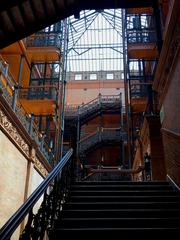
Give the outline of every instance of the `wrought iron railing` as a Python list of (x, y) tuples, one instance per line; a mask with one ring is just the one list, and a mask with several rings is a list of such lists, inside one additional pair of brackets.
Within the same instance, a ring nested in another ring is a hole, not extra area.
[(55, 86), (47, 85), (43, 85), (45, 86), (39, 85), (41, 86), (31, 86), (28, 88), (20, 88), (19, 91), (19, 98), (22, 99), (31, 99), (29, 100), (38, 99), (46, 99), (57, 100), (57, 87)]
[(92, 112), (97, 111), (100, 109), (112, 109), (114, 110), (115, 108), (120, 110), (120, 108), (122, 104), (121, 95), (99, 95), (98, 97), (87, 103), (79, 106), (75, 105), (66, 105), (65, 108), (65, 116), (67, 117), (71, 117), (75, 116), (76, 118), (79, 114), (80, 119), (88, 114), (92, 114)]
[(9, 72), (8, 68), (8, 64), (0, 57), (0, 72), (3, 73), (4, 77), (5, 76), (7, 83), (8, 86), (13, 89), (14, 87), (15, 84), (16, 86), (16, 83), (12, 76)]
[(147, 29), (148, 30), (144, 29), (139, 29), (141, 30), (134, 29), (130, 29), (132, 30), (127, 30), (127, 42), (131, 44), (138, 43), (155, 43), (157, 39), (155, 30)]
[(130, 169), (122, 168), (122, 166), (100, 166), (102, 165), (94, 166), (86, 166), (85, 164), (84, 168), (86, 168), (86, 172), (88, 172), (88, 174), (83, 177), (82, 180), (89, 181), (118, 181), (129, 181), (133, 179), (133, 177), (140, 173), (143, 173), (144, 171), (144, 166), (139, 166), (135, 169)]
[(86, 151), (92, 147), (95, 146), (99, 143), (104, 142), (116, 142), (125, 141), (126, 139), (126, 133), (119, 128), (101, 128), (87, 136), (79, 141), (79, 153), (82, 153)]
[[(49, 231), (52, 227), (55, 219), (60, 215), (62, 210), (62, 206), (65, 202), (69, 194), (70, 186), (73, 180), (73, 176), (74, 172), (73, 167), (73, 161), (69, 161), (72, 159), (73, 150), (70, 149), (48, 176), (44, 180), (34, 192), (30, 196), (26, 201), (7, 222), (0, 230), (0, 239), (5, 240), (10, 239), (12, 235), (17, 228), (22, 222), (25, 218), (27, 214), (29, 214), (27, 223), (19, 239), (21, 240), (34, 239), (44, 239), (45, 233), (49, 234)], [(43, 194), (44, 194), (42, 203), (36, 215), (33, 212), (33, 208), (34, 206)]]
[[(17, 102), (14, 111), (17, 117), (27, 132), (36, 143), (37, 144), (39, 149), (49, 163), (52, 164), (53, 158), (53, 154), (51, 150), (46, 143), (45, 143), (43, 138), (42, 138), (37, 126), (33, 120), (33, 116), (28, 114), (20, 103), (21, 102)], [(11, 93), (14, 94), (14, 89), (16, 88), (16, 84), (9, 72), (8, 69), (3, 69), (7, 67), (4, 65), (6, 64), (1, 61), (0, 62), (0, 71), (3, 75), (7, 83), (5, 84), (2, 83), (1, 78), (0, 81), (0, 87), (2, 91), (2, 94), (8, 105), (12, 108), (13, 104), (13, 96), (9, 93), (8, 88), (8, 86), (11, 90)]]
[(130, 43), (153, 43), (157, 41), (156, 30), (155, 22), (154, 17), (152, 14), (135, 14), (126, 12), (126, 26), (127, 42)]
[(136, 84), (131, 84), (131, 90), (130, 95), (131, 93), (131, 98), (135, 98), (148, 97), (148, 88), (149, 84), (144, 83), (140, 84), (142, 83), (138, 83)]
[(51, 46), (60, 48), (62, 44), (61, 45), (62, 41), (62, 36), (60, 34), (52, 33), (47, 34), (43, 32), (42, 33), (38, 33), (34, 35), (30, 36), (26, 39), (26, 46), (29, 47), (47, 47)]

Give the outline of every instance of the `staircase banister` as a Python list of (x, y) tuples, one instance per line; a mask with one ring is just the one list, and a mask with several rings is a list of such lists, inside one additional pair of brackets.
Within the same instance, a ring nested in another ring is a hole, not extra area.
[(100, 132), (97, 130), (84, 137), (78, 142), (81, 143), (86, 140), (87, 140), (93, 136), (94, 136)]
[(90, 105), (95, 102), (99, 99), (99, 97), (95, 97), (97, 98), (93, 99), (90, 101), (82, 105), (80, 105), (80, 107), (81, 109)]
[(110, 168), (104, 168), (102, 165), (101, 168), (93, 169), (91, 167), (91, 172), (101, 173), (105, 172), (106, 173), (110, 172), (123, 173), (132, 174), (136, 174), (143, 171), (144, 169), (144, 167), (142, 166), (140, 166), (136, 169), (126, 169)]
[(48, 187), (51, 181), (55, 179), (55, 178), (62, 169), (64, 167), (71, 157), (73, 153), (73, 149), (70, 149), (61, 160), (54, 168), (49, 174), (43, 181), (30, 196), (25, 202), (3, 226), (0, 231), (0, 239), (3, 240), (10, 239), (11, 236), (15, 230), (26, 216), (30, 210), (31, 209), (32, 209), (35, 204), (39, 199)]

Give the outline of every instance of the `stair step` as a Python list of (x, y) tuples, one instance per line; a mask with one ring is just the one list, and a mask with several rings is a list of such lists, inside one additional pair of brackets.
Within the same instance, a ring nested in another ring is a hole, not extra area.
[(176, 201), (180, 200), (180, 197), (174, 196), (117, 196), (111, 195), (113, 196), (108, 196), (104, 195), (106, 196), (71, 196), (69, 200), (72, 202), (86, 202), (84, 201), (91, 202), (97, 202), (101, 201), (108, 202), (136, 202), (140, 201), (147, 202), (153, 201), (160, 202), (178, 202)]
[(163, 238), (167, 239), (167, 237), (171, 238), (177, 234), (180, 234), (180, 228), (155, 228), (150, 227), (146, 228), (68, 228), (58, 229), (54, 231), (51, 235), (50, 239), (54, 240), (58, 239), (56, 240), (62, 239), (60, 240), (71, 239), (72, 237), (75, 239), (82, 240), (87, 239), (87, 235), (89, 240), (90, 238), (99, 239), (104, 239), (108, 240), (113, 238), (116, 239), (122, 239), (131, 240), (136, 238), (136, 237), (141, 240), (153, 238), (154, 240), (155, 236), (161, 236), (161, 240)]
[(172, 190), (172, 187), (169, 185), (113, 185), (107, 184), (109, 185), (72, 185), (71, 189), (74, 190), (92, 190), (125, 190), (158, 190)]
[(60, 222), (56, 222), (56, 227), (65, 228), (89, 228), (87, 227), (96, 228), (119, 228), (117, 227), (124, 228), (145, 228), (150, 226), (154, 228), (165, 227), (180, 227), (180, 218), (129, 218), (62, 218)]
[(147, 209), (142, 209), (144, 208), (140, 209), (95, 209), (97, 210), (89, 209), (84, 210), (82, 209), (74, 209), (68, 210), (64, 209), (61, 214), (62, 217), (80, 217), (78, 218), (85, 217), (91, 218), (98, 217), (124, 217), (122, 218), (135, 217), (139, 218), (146, 217), (170, 217), (180, 217), (180, 209), (151, 209), (153, 208)]
[(98, 190), (100, 191), (92, 190), (86, 191), (85, 189), (84, 191), (78, 190), (75, 190), (71, 191), (71, 196), (100, 196), (104, 195), (105, 196), (113, 196), (111, 195), (118, 196), (154, 196), (158, 195), (165, 196), (175, 196), (180, 195), (172, 190), (144, 190), (143, 192), (138, 190), (113, 190)]
[(159, 208), (170, 209), (180, 208), (180, 202), (174, 202), (170, 204), (169, 202), (155, 202), (152, 201), (148, 202), (107, 202), (68, 202), (64, 204), (63, 209), (104, 209), (115, 209), (134, 208), (132, 209), (136, 208), (141, 209), (141, 208), (146, 209), (155, 209)]
[(75, 182), (75, 185), (169, 185), (169, 182), (165, 181), (145, 181), (141, 182), (135, 181), (78, 181), (80, 182)]

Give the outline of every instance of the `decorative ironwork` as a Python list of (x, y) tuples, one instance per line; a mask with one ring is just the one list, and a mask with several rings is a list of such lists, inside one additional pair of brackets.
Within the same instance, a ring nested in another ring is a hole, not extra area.
[(101, 95), (101, 93), (98, 97), (87, 103), (80, 106), (79, 107), (79, 112), (78, 111), (78, 106), (76, 105), (67, 105), (65, 108), (65, 117), (77, 117), (79, 113), (80, 118), (86, 117), (87, 115), (91, 115), (92, 113), (97, 111), (101, 109), (103, 110), (108, 109), (112, 109), (114, 110), (115, 108), (119, 110), (122, 104), (121, 97), (121, 95)]
[[(37, 144), (40, 150), (47, 161), (51, 164), (52, 164), (53, 155), (50, 148), (44, 143), (42, 137), (41, 139), (40, 134), (37, 126), (33, 120), (32, 121), (32, 116), (28, 115), (27, 114), (20, 103), (18, 103), (15, 108), (14, 110), (16, 114), (17, 117), (27, 132)], [(12, 138), (19, 146), (23, 151), (25, 151), (25, 154), (29, 156), (29, 153), (27, 153), (24, 148), (25, 145), (28, 146), (22, 138), (15, 127), (13, 125), (4, 113), (0, 109), (1, 113), (1, 120), (2, 126), (8, 133)], [(10, 86), (9, 84), (13, 84), (12, 82), (10, 83), (7, 79), (7, 82), (6, 87), (0, 80), (0, 87), (2, 91), (2, 94), (4, 98), (10, 107), (12, 108), (13, 96), (12, 97), (8, 91), (7, 87)], [(12, 85), (11, 87), (12, 93), (14, 90), (14, 86), (16, 85)], [(8, 70), (6, 74), (8, 77)], [(4, 66), (3, 63), (2, 66)]]
[(60, 48), (62, 44), (62, 28), (61, 21), (46, 28), (42, 30), (33, 35), (29, 36), (26, 40), (26, 43), (27, 47), (50, 47), (48, 46), (58, 47)]
[(154, 18), (152, 14), (128, 14), (128, 11), (127, 14), (127, 40), (128, 44), (146, 43), (152, 43), (156, 42), (157, 39), (155, 27), (155, 23)]
[[(21, 235), (19, 239), (21, 240), (34, 239), (44, 239), (45, 232), (48, 234), (50, 229), (52, 229), (57, 218), (61, 213), (62, 207), (69, 195), (70, 189), (71, 184), (74, 178), (73, 175), (73, 162), (71, 159), (73, 153), (73, 149), (70, 149), (48, 176), (44, 180), (40, 185), (31, 195), (27, 200), (8, 221), (1, 229), (0, 236), (1, 240), (9, 239), (13, 233), (29, 212), (28, 220), (24, 230)], [(44, 193), (43, 201), (36, 215), (33, 212), (33, 207), (35, 204)]]
[(44, 194), (43, 201), (37, 213), (38, 214), (33, 214), (33, 210), (31, 209), (29, 213), (28, 221), (19, 239), (19, 240), (36, 239), (44, 239), (44, 237), (45, 233), (49, 234), (49, 229), (50, 231), (53, 227), (56, 219), (58, 219), (61, 213), (63, 204), (65, 203), (69, 195), (70, 191), (70, 187), (72, 179), (72, 162), (68, 162), (62, 170), (60, 179), (57, 179), (52, 182), (52, 185), (49, 186), (49, 194), (47, 193), (47, 189)]
[(49, 85), (44, 85), (46, 86), (41, 85), (39, 86), (32, 86), (28, 88), (21, 88), (19, 91), (19, 98), (22, 99), (27, 99), (31, 100), (36, 99), (46, 99), (57, 100), (57, 87)]
[(117, 129), (109, 128), (101, 128), (97, 131), (80, 140), (79, 145), (79, 150), (80, 154), (86, 151), (94, 146), (95, 146), (99, 143), (104, 142), (118, 142), (125, 141), (127, 136), (126, 136), (127, 134), (125, 132), (118, 128)]

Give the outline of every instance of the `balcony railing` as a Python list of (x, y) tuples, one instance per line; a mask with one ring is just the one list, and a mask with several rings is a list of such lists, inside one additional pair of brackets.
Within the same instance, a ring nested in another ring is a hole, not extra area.
[(127, 136), (126, 137), (126, 133), (119, 128), (99, 128), (98, 130), (94, 132), (80, 140), (79, 145), (79, 152), (81, 153), (86, 151), (99, 143), (104, 142), (116, 142), (125, 141)]
[(129, 59), (128, 62), (128, 76), (129, 80), (138, 80), (142, 82), (148, 82), (153, 80), (155, 74), (157, 63), (157, 59)]
[(134, 29), (130, 29), (132, 30), (127, 30), (127, 42), (131, 44), (142, 43), (155, 43), (157, 39), (156, 37), (156, 33), (155, 30), (143, 30), (145, 29), (140, 30)]
[(65, 110), (65, 115), (66, 117), (71, 116), (80, 116), (80, 118), (86, 116), (84, 115), (90, 114), (100, 109), (110, 109), (108, 110), (115, 109), (115, 108), (120, 110), (120, 108), (122, 105), (121, 95), (99, 95), (98, 97), (87, 103), (79, 106), (79, 107), (76, 105), (66, 105)]
[(131, 93), (131, 98), (135, 98), (146, 97), (148, 96), (148, 87), (149, 85), (145, 83), (141, 83), (143, 84), (132, 84), (131, 87), (131, 91), (130, 95)]
[(40, 34), (37, 34), (30, 36), (26, 39), (26, 46), (29, 47), (47, 47), (51, 46), (60, 48), (62, 43), (62, 36), (58, 34), (54, 33), (47, 34), (43, 33), (38, 33)]
[[(49, 147), (47, 143), (45, 143), (44, 139), (40, 133), (36, 124), (33, 120), (33, 115), (28, 115), (20, 103), (18, 103), (15, 108), (14, 111), (18, 119), (27, 132), (34, 141), (35, 139), (36, 144), (37, 144), (39, 149), (44, 156), (47, 161), (51, 164), (52, 164), (53, 158), (53, 154), (50, 147)], [(0, 62), (0, 73), (2, 73), (6, 79), (7, 83), (5, 86), (0, 79), (0, 89), (2, 90), (2, 94), (8, 105), (12, 108), (13, 104), (13, 96), (10, 95), (7, 89), (7, 87), (10, 87), (13, 94), (14, 94), (14, 90), (16, 86), (15, 87), (15, 82), (9, 72), (8, 69), (4, 69), (6, 68), (6, 64), (4, 62)]]
[(19, 98), (22, 99), (37, 100), (48, 99), (57, 101), (57, 87), (48, 85), (46, 86), (31, 86), (28, 88), (23, 88), (19, 89)]
[(16, 85), (15, 81), (12, 76), (9, 72), (8, 68), (8, 64), (1, 58), (0, 59), (0, 71), (4, 76), (7, 82), (7, 84), (12, 90), (14, 87), (14, 85)]

